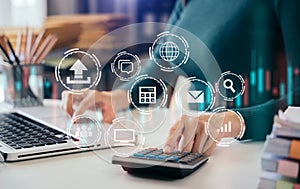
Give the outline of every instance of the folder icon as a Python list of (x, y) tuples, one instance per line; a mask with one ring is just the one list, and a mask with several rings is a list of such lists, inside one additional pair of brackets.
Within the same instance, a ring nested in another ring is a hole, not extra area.
[(187, 96), (188, 94), (187, 98), (187, 102), (190, 103), (204, 103), (204, 91), (200, 90), (189, 90)]

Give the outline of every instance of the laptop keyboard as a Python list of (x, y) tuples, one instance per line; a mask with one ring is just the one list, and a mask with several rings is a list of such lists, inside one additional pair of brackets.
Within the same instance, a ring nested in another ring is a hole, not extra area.
[(37, 122), (17, 113), (8, 113), (6, 114), (0, 114), (0, 140), (4, 143), (17, 150), (17, 149), (37, 147), (41, 146), (58, 144), (67, 143), (68, 139), (67, 135), (59, 131)]

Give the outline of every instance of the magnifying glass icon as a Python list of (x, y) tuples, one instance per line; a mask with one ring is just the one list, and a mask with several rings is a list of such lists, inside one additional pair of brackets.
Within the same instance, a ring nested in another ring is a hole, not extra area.
[(237, 92), (236, 91), (233, 87), (233, 81), (230, 79), (225, 79), (223, 83), (224, 88), (226, 89), (230, 89), (232, 92), (233, 93)]

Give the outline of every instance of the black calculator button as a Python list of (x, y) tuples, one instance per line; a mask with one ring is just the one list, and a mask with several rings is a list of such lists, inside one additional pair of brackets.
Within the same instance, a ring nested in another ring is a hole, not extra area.
[(182, 159), (178, 161), (180, 162), (179, 163), (187, 164), (191, 162), (191, 160), (187, 159)]
[(180, 161), (178, 162), (189, 163), (191, 162), (196, 159), (193, 157), (187, 157), (180, 159)]

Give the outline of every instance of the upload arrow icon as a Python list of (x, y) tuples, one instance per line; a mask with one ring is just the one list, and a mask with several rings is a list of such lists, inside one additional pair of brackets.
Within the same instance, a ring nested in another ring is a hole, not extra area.
[(83, 73), (84, 71), (88, 71), (88, 70), (84, 64), (78, 59), (77, 59), (75, 63), (73, 65), (69, 70), (74, 72), (74, 77), (73, 81), (70, 77), (67, 77), (67, 84), (90, 84), (91, 82), (91, 77), (87, 77), (85, 80), (83, 77)]
[[(63, 53), (64, 55), (57, 66), (55, 66), (55, 77), (56, 81), (60, 83), (64, 88), (73, 93), (81, 93), (94, 87), (98, 85), (100, 81), (102, 73), (101, 70), (101, 65), (98, 59), (94, 54), (82, 51), (78, 48), (67, 50), (67, 51)], [(65, 70), (66, 66), (68, 68)], [(70, 67), (70, 63), (72, 63), (71, 65)]]

